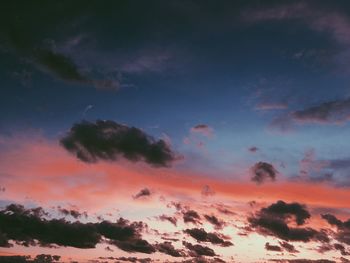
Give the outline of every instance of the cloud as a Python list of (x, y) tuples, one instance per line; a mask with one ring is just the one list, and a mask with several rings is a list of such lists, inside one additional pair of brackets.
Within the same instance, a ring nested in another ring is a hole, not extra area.
[(158, 251), (169, 255), (173, 257), (183, 257), (184, 255), (183, 251), (175, 249), (171, 242), (166, 242), (168, 241), (161, 243), (160, 243), (156, 245), (155, 246)]
[(295, 249), (295, 247), (291, 244), (287, 242), (283, 241), (284, 242), (279, 242), (280, 246), (286, 251), (290, 253), (298, 253), (299, 251)]
[(143, 188), (145, 189), (141, 189), (137, 194), (132, 197), (135, 199), (137, 199), (141, 197), (147, 197), (151, 195), (151, 191), (147, 188)]
[(275, 259), (274, 262), (283, 263), (336, 263), (336, 261), (324, 259), (318, 259), (314, 260), (310, 259)]
[(40, 254), (33, 258), (30, 256), (22, 256), (18, 255), (12, 256), (0, 256), (0, 262), (15, 263), (58, 263), (61, 257), (57, 255), (41, 254)]
[(268, 242), (266, 243), (265, 244), (265, 249), (269, 251), (282, 252), (282, 248), (276, 245), (270, 245), (270, 243)]
[(200, 223), (200, 217), (199, 215), (196, 211), (192, 210), (186, 210), (188, 211), (183, 211), (183, 219), (185, 223), (189, 223), (198, 224)]
[(91, 81), (87, 77), (83, 75), (79, 72), (78, 68), (71, 59), (65, 55), (53, 51), (48, 49), (40, 49), (33, 52), (33, 59), (36, 64), (40, 67), (59, 78), (66, 81), (76, 82), (84, 84), (87, 84)]
[(268, 180), (275, 181), (276, 177), (276, 174), (279, 172), (272, 166), (274, 165), (264, 162), (259, 162), (255, 164), (251, 169), (253, 175), (251, 179), (253, 181), (257, 183), (258, 184), (260, 184)]
[(280, 200), (273, 204), (272, 204), (266, 208), (261, 208), (261, 213), (267, 215), (272, 215), (276, 217), (280, 218), (284, 220), (290, 217), (290, 216), (294, 216), (295, 220), (298, 225), (303, 225), (307, 219), (311, 217), (310, 213), (307, 211), (305, 206), (298, 203), (286, 203)]
[(279, 246), (277, 245), (271, 245), (268, 241), (265, 245), (265, 249), (271, 251), (281, 252), (286, 251), (293, 254), (296, 253), (300, 252), (299, 251), (295, 249), (295, 247), (291, 244), (287, 242), (283, 241), (284, 242), (279, 242)]
[[(119, 79), (107, 78), (98, 79), (94, 76), (88, 76), (86, 64), (83, 71), (80, 51), (77, 46), (82, 43), (81, 39), (86, 40), (86, 36), (82, 37), (83, 34), (73, 37), (73, 41), (71, 35), (72, 31), (68, 27), (80, 25), (78, 30), (85, 31), (83, 27), (84, 23), (77, 23), (81, 18), (89, 16), (86, 12), (88, 8), (82, 8), (81, 3), (77, 3), (55, 4), (50, 5), (46, 4), (39, 4), (32, 3), (31, 5), (23, 4), (21, 9), (17, 8), (16, 4), (10, 4), (4, 7), (3, 18), (6, 23), (2, 23), (0, 34), (2, 49), (15, 55), (21, 64), (26, 63), (47, 74), (65, 82), (94, 86), (98, 89), (103, 89), (116, 90), (121, 86)], [(42, 13), (51, 18), (44, 23), (39, 18)], [(89, 69), (94, 66), (90, 63)], [(55, 37), (51, 40), (49, 37)], [(66, 12), (70, 10), (73, 12)]]
[(162, 221), (168, 221), (175, 226), (177, 226), (177, 219), (178, 218), (165, 215), (160, 215), (162, 216), (158, 216), (157, 218)]
[(216, 216), (212, 215), (204, 215), (204, 218), (213, 225), (217, 229), (221, 229), (226, 225), (224, 221), (218, 219)]
[(139, 129), (134, 127), (129, 127), (125, 125), (119, 124), (113, 121), (103, 121), (99, 120), (94, 123), (85, 121), (74, 124), (70, 130), (60, 141), (61, 145), (70, 152), (75, 154), (81, 161), (92, 163), (102, 160), (114, 161), (121, 156), (129, 160), (134, 162), (142, 160), (153, 166), (159, 167), (162, 166), (169, 166), (177, 157), (164, 140), (156, 140)]
[(199, 257), (194, 258), (182, 261), (180, 262), (183, 263), (224, 263), (227, 262), (218, 257), (211, 258), (207, 258), (199, 256)]
[(334, 244), (334, 249), (340, 251), (341, 255), (345, 256), (349, 256), (350, 254), (350, 252), (346, 250), (346, 248), (341, 244), (338, 243)]
[(283, 130), (287, 130), (292, 128), (295, 124), (299, 125), (306, 124), (336, 124), (338, 125), (350, 121), (350, 99), (348, 98), (344, 100), (336, 100), (320, 103), (320, 104), (303, 109), (295, 111), (289, 112), (287, 115), (278, 117), (271, 122), (271, 126)]
[(333, 10), (304, 1), (302, 2), (296, 2), (284, 4), (279, 4), (269, 7), (258, 9), (252, 9), (242, 13), (242, 16), (245, 21), (256, 22), (262, 22), (271, 20), (280, 21), (282, 20), (287, 21), (300, 21), (306, 25), (311, 30), (320, 33), (326, 34), (341, 47), (340, 55), (347, 57), (350, 43), (350, 22), (346, 14), (333, 8)]
[(146, 240), (140, 239), (136, 238), (138, 239), (132, 239), (125, 241), (114, 240), (110, 240), (110, 244), (112, 244), (124, 251), (131, 252), (136, 252), (150, 254), (156, 252), (156, 251), (153, 245), (149, 244)]
[(293, 112), (290, 115), (291, 118), (299, 123), (314, 123), (337, 124), (346, 122), (350, 120), (350, 99), (343, 100), (336, 100), (322, 103), (318, 105), (301, 110)]
[(236, 213), (232, 211), (225, 206), (226, 205), (221, 204), (217, 204), (216, 207), (217, 211), (221, 213), (221, 214), (228, 215), (235, 215)]
[(271, 103), (265, 102), (263, 103), (259, 103), (261, 104), (256, 105), (255, 109), (258, 110), (264, 111), (273, 110), (283, 110), (288, 108), (288, 105), (285, 103)]
[(122, 256), (124, 257), (99, 257), (99, 259), (106, 260), (117, 260), (117, 262), (123, 261), (124, 262), (141, 263), (148, 263), (152, 262), (152, 259), (150, 258), (144, 258), (130, 257), (126, 257)]
[[(42, 209), (26, 209), (20, 205), (13, 204), (0, 211), (0, 232), (7, 243), (10, 241), (14, 241), (18, 244), (26, 246), (33, 245), (49, 246), (51, 245), (66, 246), (78, 248), (93, 248), (105, 238), (108, 243), (112, 244), (125, 251), (132, 252), (151, 253), (155, 252), (153, 246), (141, 238), (141, 232), (145, 226), (142, 222), (130, 222), (122, 218), (114, 223), (107, 221), (103, 221), (99, 223), (82, 223), (78, 221), (72, 223), (62, 219), (55, 219), (49, 220), (42, 218), (42, 213), (37, 213)], [(4, 241), (0, 243), (4, 246)]]
[[(350, 44), (350, 20), (347, 14), (336, 5), (328, 5), (320, 4), (316, 1), (300, 1), (289, 3), (280, 3), (260, 8), (245, 10), (242, 14), (243, 20), (254, 24), (274, 21), (279, 23), (283, 21), (287, 23), (293, 23), (296, 25), (305, 25), (310, 31), (322, 36), (328, 37), (332, 41), (330, 45), (328, 53), (331, 58), (331, 63), (337, 65), (342, 71), (349, 72)], [(348, 122), (350, 118), (350, 98), (328, 101), (303, 109), (292, 111), (273, 120), (271, 126), (279, 129), (282, 131), (287, 131), (291, 129), (294, 124), (338, 124)], [(310, 52), (304, 51), (296, 55), (301, 57)], [(314, 57), (318, 58), (322, 55), (318, 54)]]
[(58, 207), (58, 211), (64, 215), (67, 216), (71, 216), (75, 219), (77, 219), (81, 217), (85, 217), (85, 218), (87, 217), (87, 213), (85, 213), (87, 212), (81, 213), (78, 211), (73, 209), (69, 209)]
[(337, 228), (337, 232), (335, 233), (334, 238), (340, 242), (345, 244), (350, 245), (350, 219), (349, 219), (346, 221), (342, 221), (335, 216), (331, 214), (322, 214), (321, 217), (325, 220), (331, 225), (336, 227)]
[(261, 234), (274, 236), (286, 241), (298, 241), (307, 242), (314, 240), (327, 243), (329, 240), (328, 236), (322, 231), (317, 231), (309, 227), (301, 228), (303, 227), (289, 227), (289, 222), (293, 221), (299, 226), (304, 225), (307, 219), (311, 217), (305, 206), (301, 205), (298, 203), (292, 203), (288, 204), (282, 201), (279, 201), (267, 207), (263, 208), (254, 215), (248, 218), (248, 222), (250, 223), (250, 227), (257, 230)]
[(190, 249), (190, 256), (196, 257), (203, 256), (207, 256), (212, 257), (216, 256), (216, 254), (213, 249), (209, 248), (210, 247), (203, 246), (196, 244), (194, 245), (188, 242), (184, 241), (183, 240), (183, 244), (189, 251)]
[(224, 247), (232, 246), (233, 245), (230, 241), (224, 240), (222, 235), (215, 233), (210, 233), (206, 232), (203, 228), (195, 228), (191, 229), (187, 229), (183, 231), (195, 239), (200, 242), (207, 242)]
[(253, 147), (248, 148), (248, 151), (254, 153), (258, 151), (259, 149), (259, 148), (255, 146), (251, 146)]
[(204, 135), (202, 136), (211, 137), (213, 136), (213, 128), (212, 128), (209, 126), (205, 124), (199, 124), (195, 126), (190, 129), (191, 132), (194, 133), (198, 133)]

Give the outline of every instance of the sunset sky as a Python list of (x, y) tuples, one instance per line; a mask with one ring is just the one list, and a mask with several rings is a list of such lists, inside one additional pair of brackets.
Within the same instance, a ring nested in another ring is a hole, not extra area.
[(94, 263), (127, 262), (147, 263), (154, 262), (212, 263), (229, 262), (254, 263), (262, 262), (295, 263), (350, 263), (350, 0), (275, 1), (271, 0), (198, 0), (140, 1), (128, 0), (103, 1), (9, 0), (0, 2), (0, 263), (34, 262), (39, 263), (64, 262)]

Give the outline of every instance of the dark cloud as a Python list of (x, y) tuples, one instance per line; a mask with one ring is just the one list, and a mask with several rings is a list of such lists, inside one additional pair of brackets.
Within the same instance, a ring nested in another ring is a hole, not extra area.
[(209, 126), (205, 124), (199, 124), (195, 126), (191, 129), (196, 129), (194, 130), (198, 129), (197, 130), (205, 129), (209, 128)]
[(250, 179), (258, 184), (260, 184), (268, 180), (275, 181), (276, 177), (276, 175), (278, 172), (274, 167), (273, 165), (265, 162), (258, 162), (251, 168), (252, 174), (252, 178)]
[(104, 221), (96, 225), (98, 232), (105, 237), (109, 239), (109, 243), (114, 245), (123, 250), (129, 252), (136, 252), (145, 253), (149, 254), (155, 252), (155, 248), (145, 240), (141, 239), (141, 231), (147, 226), (141, 222), (136, 222), (130, 223), (126, 219), (120, 218), (116, 223), (112, 223), (108, 221)]
[(283, 263), (336, 263), (336, 261), (324, 259), (313, 260), (309, 259), (275, 259), (274, 262)]
[(191, 128), (191, 132), (198, 133), (199, 133), (205, 136), (210, 137), (213, 135), (213, 129), (209, 126), (205, 124), (199, 124)]
[(197, 257), (195, 258), (190, 259), (186, 260), (180, 262), (185, 263), (224, 263), (227, 262), (218, 257), (210, 258), (201, 257)]
[(0, 232), (5, 241), (14, 241), (18, 244), (28, 246), (37, 244), (44, 246), (56, 245), (61, 246), (67, 246), (79, 248), (93, 248), (105, 238), (107, 242), (114, 245), (123, 250), (130, 252), (152, 253), (156, 251), (149, 243), (141, 238), (141, 232), (145, 225), (141, 222), (130, 222), (122, 218), (114, 223), (108, 221), (104, 221), (99, 223), (93, 223), (69, 222), (63, 219), (56, 219), (48, 220), (42, 217), (41, 209), (33, 210), (34, 209), (27, 210), (22, 206), (13, 204), (8, 206), (0, 212)]
[(48, 49), (39, 49), (32, 52), (33, 58), (33, 62), (38, 65), (38, 67), (46, 71), (63, 80), (85, 84), (90, 84), (93, 82), (90, 80), (80, 72), (77, 66), (70, 57)]
[(349, 256), (350, 254), (350, 252), (341, 244), (337, 243), (333, 245), (335, 250), (336, 250), (340, 251), (341, 255), (345, 256)]
[(145, 189), (141, 189), (137, 194), (132, 197), (135, 199), (137, 199), (141, 197), (146, 197), (151, 195), (151, 191), (147, 188), (143, 188)]
[(295, 247), (291, 244), (287, 242), (283, 241), (284, 242), (279, 242), (280, 246), (286, 251), (290, 253), (298, 253), (299, 251), (295, 249)]
[(192, 210), (186, 210), (188, 211), (183, 211), (183, 219), (185, 223), (189, 223), (198, 224), (200, 223), (200, 217), (199, 215), (196, 211)]
[(271, 216), (283, 219), (283, 220), (291, 216), (294, 216), (297, 224), (300, 225), (304, 224), (306, 220), (310, 218), (311, 216), (309, 212), (306, 209), (305, 205), (302, 205), (298, 203), (286, 203), (280, 200), (275, 203), (270, 205), (270, 206), (261, 209), (261, 213), (267, 215), (271, 215)]
[(142, 160), (154, 166), (169, 166), (171, 162), (175, 160), (176, 156), (164, 140), (156, 140), (139, 129), (134, 127), (129, 127), (125, 125), (119, 124), (113, 121), (103, 121), (99, 120), (94, 123), (85, 121), (74, 124), (68, 133), (60, 141), (61, 145), (70, 152), (75, 154), (81, 161), (93, 163), (102, 160), (114, 161), (121, 156), (133, 162)]
[(349, 228), (350, 228), (350, 220), (344, 222), (338, 219), (338, 218), (331, 214), (325, 214), (321, 215), (321, 217), (326, 220), (329, 224), (335, 226), (340, 229)]
[(350, 112), (350, 98), (345, 100), (339, 100), (327, 102), (322, 103), (318, 105), (291, 113), (292, 119), (303, 123), (310, 123), (314, 122), (323, 123), (340, 123), (345, 122), (349, 120)]
[(183, 245), (191, 252), (189, 252), (190, 256), (196, 257), (203, 256), (207, 256), (212, 257), (216, 256), (216, 254), (213, 249), (209, 248), (210, 247), (203, 246), (196, 244), (194, 245), (188, 242), (183, 241)]
[(318, 105), (288, 113), (288, 115), (277, 117), (271, 124), (270, 126), (278, 128), (282, 130), (286, 130), (291, 129), (294, 124), (310, 124), (314, 123), (325, 124), (339, 124), (347, 122), (350, 120), (350, 98), (343, 100), (338, 100), (330, 101), (318, 104)]
[(58, 211), (64, 215), (67, 216), (71, 216), (76, 219), (83, 217), (87, 218), (87, 214), (86, 212), (80, 213), (79, 211), (72, 209), (68, 209), (60, 207), (58, 207)]
[(31, 214), (21, 206), (17, 205), (11, 205), (0, 212), (0, 232), (9, 240), (13, 240), (17, 242), (23, 242), (24, 245), (30, 242), (33, 243), (34, 240), (38, 240), (41, 245), (46, 245), (55, 244), (63, 246), (70, 246), (80, 248), (93, 248), (100, 240), (100, 235), (96, 232), (94, 227), (92, 224), (72, 223), (66, 221), (62, 219), (58, 220), (54, 219), (49, 221), (43, 219), (37, 215)]
[(155, 252), (156, 251), (154, 247), (145, 240), (136, 238), (137, 239), (132, 239), (124, 241), (115, 240), (111, 240), (110, 243), (116, 246), (122, 250), (129, 252), (136, 252), (150, 254)]
[(229, 241), (223, 239), (224, 236), (216, 233), (210, 233), (206, 232), (203, 228), (195, 228), (191, 229), (187, 229), (183, 231), (195, 239), (200, 242), (207, 242), (224, 247), (232, 246), (233, 244)]
[(268, 242), (266, 243), (265, 244), (265, 249), (269, 251), (282, 252), (282, 248), (280, 246), (276, 245), (270, 245), (270, 243)]
[(158, 251), (171, 256), (176, 257), (183, 257), (184, 255), (183, 251), (182, 250), (178, 250), (173, 246), (171, 242), (166, 242), (168, 241), (155, 245), (155, 247)]
[(173, 201), (166, 206), (169, 207), (173, 207), (178, 211), (180, 211), (184, 209), (185, 207), (179, 202), (175, 202)]
[(258, 147), (254, 146), (253, 146), (248, 149), (248, 150), (253, 153), (257, 152), (259, 149)]
[(303, 227), (291, 227), (287, 224), (293, 220), (298, 226), (305, 224), (305, 221), (310, 218), (310, 215), (304, 206), (297, 203), (292, 203), (288, 204), (282, 201), (273, 204), (266, 208), (263, 208), (254, 215), (248, 218), (251, 228), (256, 229), (260, 233), (264, 235), (271, 235), (286, 241), (297, 241), (308, 242), (312, 240), (323, 242), (329, 242), (329, 239), (326, 233), (322, 231), (317, 231), (309, 227), (301, 228)]
[(226, 225), (224, 221), (218, 219), (216, 216), (212, 215), (204, 215), (204, 218), (209, 222), (214, 225), (215, 228), (217, 229), (221, 229)]
[(174, 225), (175, 226), (177, 226), (177, 218), (175, 217), (173, 217), (165, 215), (159, 215), (161, 216), (157, 217), (159, 220), (164, 221), (168, 221)]
[(325, 220), (331, 225), (336, 227), (337, 229), (337, 231), (334, 235), (335, 239), (342, 243), (344, 243), (348, 245), (350, 245), (350, 219), (346, 220), (347, 221), (342, 221), (333, 215), (331, 214), (322, 214), (321, 217)]
[[(34, 67), (42, 72), (47, 73), (61, 80), (73, 83), (88, 85), (92, 85), (96, 87), (103, 86), (103, 88), (114, 89), (118, 88), (112, 80), (108, 79), (97, 79), (93, 76), (89, 76), (81, 70), (82, 66), (77, 63), (78, 59), (74, 52), (68, 52), (61, 47), (63, 42), (67, 42), (67, 39), (71, 38), (71, 34), (80, 34), (76, 32), (76, 21), (84, 15), (86, 19), (86, 13), (90, 7), (84, 6), (78, 2), (74, 3), (55, 3), (51, 4), (45, 3), (20, 3), (21, 8), (18, 8), (18, 3), (8, 3), (2, 6), (1, 21), (0, 32), (1, 50), (11, 54), (19, 60), (21, 64), (27, 64)], [(44, 23), (38, 18), (44, 14), (47, 18)]]
[(22, 256), (18, 255), (14, 256), (0, 256), (0, 262), (5, 263), (58, 263), (61, 257), (57, 255), (41, 254), (33, 258), (30, 256)]
[(145, 258), (129, 257), (99, 257), (99, 259), (104, 260), (118, 260), (115, 262), (119, 262), (121, 261), (125, 262), (140, 263), (148, 263), (152, 262), (152, 259), (150, 258)]

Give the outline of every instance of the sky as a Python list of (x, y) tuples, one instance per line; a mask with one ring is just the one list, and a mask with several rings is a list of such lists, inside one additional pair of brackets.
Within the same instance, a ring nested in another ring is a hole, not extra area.
[(216, 1), (212, 0), (88, 1), (14, 1), (0, 2), (0, 262), (34, 262), (38, 263), (67, 262), (130, 262), (147, 263), (154, 262), (213, 263), (217, 262), (350, 263), (350, 88), (350, 1), (340, 0), (277, 1), (269, 0)]

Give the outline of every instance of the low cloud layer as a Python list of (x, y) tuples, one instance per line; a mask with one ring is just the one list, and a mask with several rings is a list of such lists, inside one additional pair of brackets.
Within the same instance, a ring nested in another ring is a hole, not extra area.
[[(305, 206), (298, 203), (286, 203), (282, 201), (278, 201), (270, 206), (263, 208), (252, 216), (247, 219), (251, 227), (259, 233), (276, 237), (286, 241), (297, 241), (308, 242), (310, 241), (329, 242), (329, 237), (324, 232), (315, 230), (315, 229), (308, 227), (299, 227), (305, 224), (307, 220), (311, 217), (310, 213), (307, 211)], [(296, 227), (289, 225), (292, 221), (298, 226)]]
[(8, 206), (0, 212), (0, 246), (5, 247), (12, 247), (11, 241), (24, 246), (50, 246), (52, 245), (65, 246), (85, 249), (93, 248), (105, 238), (112, 244), (125, 251), (147, 253), (152, 253), (156, 250), (146, 240), (141, 239), (141, 232), (144, 228), (144, 224), (140, 222), (135, 222), (131, 223), (125, 219), (121, 218), (114, 223), (107, 221), (103, 221), (99, 223), (92, 223), (70, 222), (63, 219), (56, 219), (48, 220), (42, 217), (41, 209), (26, 209), (22, 206), (13, 204)]

